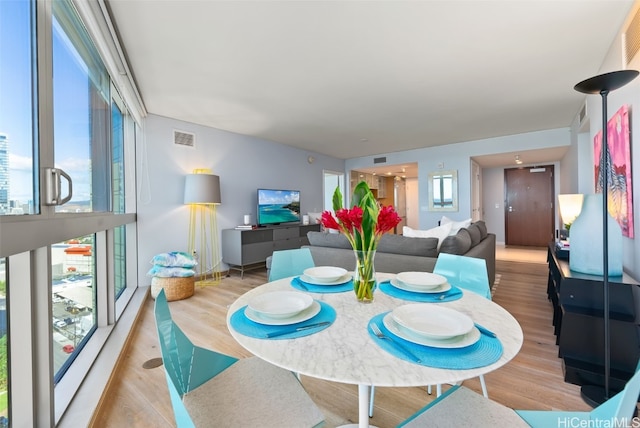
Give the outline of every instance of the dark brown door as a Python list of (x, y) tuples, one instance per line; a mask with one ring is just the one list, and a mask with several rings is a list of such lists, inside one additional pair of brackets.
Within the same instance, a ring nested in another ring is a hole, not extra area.
[(505, 169), (505, 187), (506, 191), (505, 212), (505, 245), (546, 247), (554, 238), (554, 187), (553, 174), (554, 170), (552, 166)]

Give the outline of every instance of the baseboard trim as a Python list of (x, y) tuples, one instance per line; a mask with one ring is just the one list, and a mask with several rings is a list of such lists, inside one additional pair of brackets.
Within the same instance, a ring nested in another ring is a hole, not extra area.
[(112, 381), (112, 377), (116, 371), (131, 337), (145, 302), (149, 295), (150, 286), (146, 286), (137, 288), (130, 301), (117, 323), (114, 327), (86, 377), (62, 416), (56, 426), (62, 428), (74, 428), (80, 426), (91, 426), (105, 399), (104, 394)]

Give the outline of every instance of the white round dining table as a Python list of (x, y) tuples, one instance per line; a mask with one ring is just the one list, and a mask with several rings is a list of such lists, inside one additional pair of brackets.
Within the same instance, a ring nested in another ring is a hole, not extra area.
[[(370, 320), (376, 315), (390, 311), (399, 306), (413, 302), (392, 297), (376, 289), (373, 303), (361, 303), (357, 301), (353, 292), (329, 293), (309, 293), (317, 300), (331, 305), (336, 311), (336, 318), (332, 325), (313, 334), (291, 339), (259, 339), (240, 334), (231, 326), (230, 319), (232, 314), (246, 305), (258, 295), (279, 290), (295, 290), (291, 284), (291, 278), (285, 278), (261, 285), (239, 297), (228, 309), (227, 324), (231, 334), (239, 344), (256, 356), (277, 366), (300, 374), (331, 381), (358, 385), (359, 395), (359, 428), (369, 427), (368, 408), (370, 386), (393, 387), (407, 387), (433, 385), (458, 382), (491, 372), (503, 366), (517, 355), (523, 343), (522, 329), (516, 319), (501, 306), (477, 294), (464, 290), (463, 297), (455, 301), (434, 303), (428, 303), (454, 309), (471, 317), (473, 321), (495, 333), (502, 343), (503, 349), (501, 357), (495, 363), (472, 369), (457, 370), (436, 368), (418, 364), (398, 358), (378, 346), (370, 336), (367, 327)], [(378, 280), (390, 279), (393, 275), (378, 273)]]

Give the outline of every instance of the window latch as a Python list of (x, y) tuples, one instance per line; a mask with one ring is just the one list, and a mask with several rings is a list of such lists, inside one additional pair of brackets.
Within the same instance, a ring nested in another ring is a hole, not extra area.
[[(72, 196), (72, 181), (69, 175), (59, 168), (44, 168), (45, 190), (45, 198), (44, 205), (62, 205), (68, 202)], [(62, 180), (63, 176), (68, 184), (68, 195), (62, 198)]]

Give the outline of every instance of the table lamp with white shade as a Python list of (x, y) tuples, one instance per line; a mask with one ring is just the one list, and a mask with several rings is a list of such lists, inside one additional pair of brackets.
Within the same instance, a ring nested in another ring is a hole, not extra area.
[(581, 212), (583, 200), (583, 194), (558, 194), (558, 201), (560, 214), (564, 230), (566, 230), (567, 238), (569, 235), (569, 231), (572, 224)]

